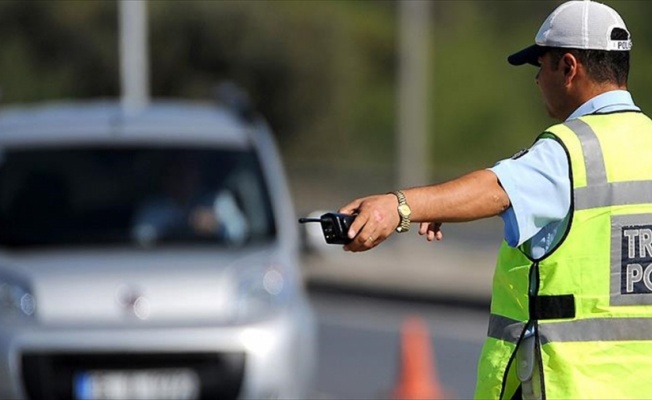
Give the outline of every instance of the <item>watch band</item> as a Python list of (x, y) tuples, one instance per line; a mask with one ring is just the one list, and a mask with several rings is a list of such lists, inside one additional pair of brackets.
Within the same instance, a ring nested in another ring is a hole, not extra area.
[(398, 200), (398, 205), (397, 209), (400, 217), (400, 222), (396, 229), (395, 228), (396, 232), (403, 233), (409, 231), (411, 222), (410, 218), (411, 214), (411, 209), (407, 203), (406, 198), (403, 192), (399, 190), (391, 192), (396, 196)]

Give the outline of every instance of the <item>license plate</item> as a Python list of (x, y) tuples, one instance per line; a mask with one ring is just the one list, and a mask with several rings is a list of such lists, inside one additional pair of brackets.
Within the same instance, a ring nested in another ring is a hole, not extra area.
[(74, 378), (74, 388), (76, 400), (110, 400), (171, 399), (198, 399), (200, 390), (200, 383), (196, 372), (190, 369), (180, 368), (168, 369), (122, 370), (101, 370), (84, 372), (76, 374)]

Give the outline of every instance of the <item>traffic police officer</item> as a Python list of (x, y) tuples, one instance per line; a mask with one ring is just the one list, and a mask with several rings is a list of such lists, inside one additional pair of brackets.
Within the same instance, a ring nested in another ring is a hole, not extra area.
[(532, 64), (540, 68), (536, 79), (549, 115), (562, 122), (545, 130), (530, 148), (493, 166), (442, 184), (423, 186), (357, 199), (342, 207), (339, 212), (358, 214), (348, 233), (353, 240), (344, 250), (365, 252), (383, 242), (393, 231), (406, 232), (412, 222), (421, 222), (419, 232), (429, 240), (441, 239), (441, 222), (460, 222), (500, 215), (505, 225), (505, 239), (500, 250), (494, 280), (488, 336), (480, 360), (476, 393), (477, 398), (639, 398), (652, 396), (652, 390), (645, 384), (652, 376), (652, 174), (652, 121), (635, 105), (627, 88), (631, 42), (629, 31), (618, 13), (606, 5), (586, 0), (564, 2), (548, 16), (535, 37), (535, 44), (507, 58), (512, 65)]

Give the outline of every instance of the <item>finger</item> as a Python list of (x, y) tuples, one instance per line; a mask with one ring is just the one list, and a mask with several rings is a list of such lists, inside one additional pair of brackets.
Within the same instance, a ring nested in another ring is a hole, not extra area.
[(365, 215), (361, 215), (356, 218), (349, 229), (347, 235), (351, 241), (343, 247), (346, 251), (357, 252), (364, 248), (366, 238), (370, 237), (369, 231), (366, 227)]
[(434, 231), (436, 240), (438, 240), (438, 241), (443, 239), (443, 233), (441, 229), (442, 223), (435, 223), (434, 226)]
[(370, 236), (365, 244), (366, 250), (372, 249), (373, 248), (377, 246), (387, 239), (387, 236), (381, 234), (377, 237), (373, 235)]
[(368, 235), (363, 231), (351, 242), (347, 244), (343, 247), (345, 251), (354, 252), (359, 252), (368, 250), (376, 246), (380, 242), (377, 238), (372, 235)]
[(354, 241), (357, 244), (358, 248), (363, 248), (367, 249), (372, 247), (374, 243), (378, 238), (372, 229), (367, 225), (360, 232), (355, 238)]
[(425, 235), (428, 232), (430, 223), (426, 222), (421, 222), (420, 224), (418, 233), (421, 235)]
[[(367, 213), (362, 213), (356, 217), (353, 222), (349, 228), (347, 235), (349, 239), (356, 240), (360, 240), (357, 237), (359, 233), (362, 234), (362, 230), (368, 227), (369, 218)], [(365, 229), (368, 231), (364, 233), (368, 236), (370, 234), (371, 229)]]
[(373, 248), (386, 239), (383, 235), (381, 230), (377, 230), (377, 226), (373, 224), (373, 221), (367, 220), (364, 226), (360, 230), (358, 234), (353, 238), (352, 242), (347, 245), (347, 249), (354, 252), (365, 251)]

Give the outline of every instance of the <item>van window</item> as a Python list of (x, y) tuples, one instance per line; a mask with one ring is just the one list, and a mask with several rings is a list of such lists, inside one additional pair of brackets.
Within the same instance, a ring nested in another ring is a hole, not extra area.
[(275, 224), (267, 188), (255, 152), (247, 150), (179, 148), (105, 147), (4, 149), (0, 167), (0, 245), (8, 247), (114, 245), (130, 245), (148, 247), (184, 244), (212, 244), (238, 246), (257, 241), (274, 239)]

